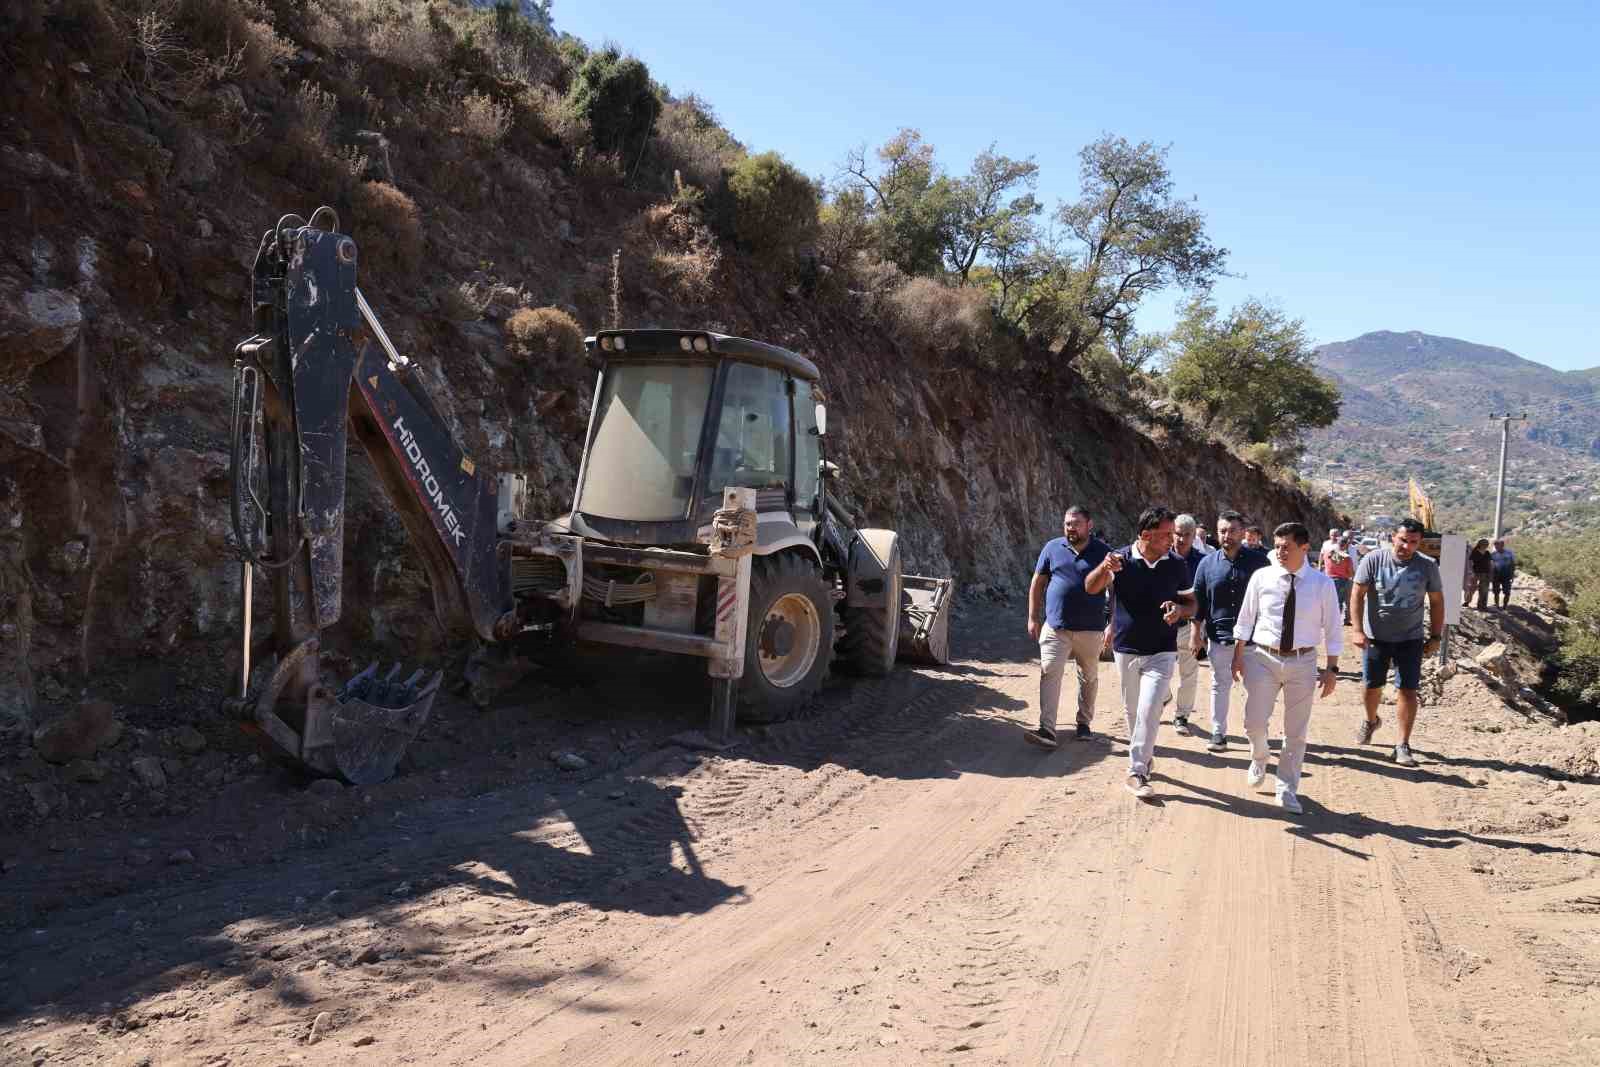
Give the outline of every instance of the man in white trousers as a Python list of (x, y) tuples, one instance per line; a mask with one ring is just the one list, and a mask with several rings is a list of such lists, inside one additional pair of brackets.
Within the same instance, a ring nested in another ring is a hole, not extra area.
[[(1269, 753), (1267, 741), (1268, 722), (1280, 692), (1284, 703), (1284, 739), (1276, 770), (1277, 803), (1289, 814), (1302, 812), (1298, 789), (1314, 695), (1319, 686), (1324, 699), (1334, 692), (1343, 640), (1342, 615), (1334, 582), (1308, 564), (1309, 532), (1303, 524), (1291, 522), (1276, 527), (1273, 538), (1274, 552), (1270, 563), (1252, 574), (1236, 621), (1232, 673), (1246, 688), (1245, 728), (1253, 752), (1246, 783), (1253, 789), (1264, 780)], [(1317, 671), (1318, 646), (1326, 647), (1326, 667)]]
[(1112, 552), (1085, 578), (1084, 589), (1091, 596), (1113, 587), (1110, 634), (1120, 679), (1129, 738), (1129, 772), (1124, 788), (1142, 801), (1154, 797), (1149, 781), (1161, 711), (1168, 693), (1177, 658), (1176, 626), (1193, 616), (1194, 606), (1186, 563), (1172, 552), (1175, 515), (1165, 507), (1148, 507), (1136, 520), (1137, 540), (1118, 552)]

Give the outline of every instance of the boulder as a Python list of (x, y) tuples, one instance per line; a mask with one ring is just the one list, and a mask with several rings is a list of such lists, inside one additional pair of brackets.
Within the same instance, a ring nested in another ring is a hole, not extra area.
[(1514, 673), (1506, 645), (1500, 642), (1495, 642), (1480, 651), (1474, 658), (1478, 666), (1502, 679), (1511, 679)]
[(208, 746), (205, 737), (196, 729), (192, 726), (185, 725), (177, 729), (173, 735), (173, 743), (183, 752), (190, 755), (195, 755), (203, 751)]
[(1536, 599), (1539, 605), (1546, 610), (1558, 615), (1565, 616), (1569, 614), (1569, 605), (1565, 598), (1556, 590), (1546, 587), (1538, 592)]
[(162, 767), (161, 760), (155, 757), (145, 756), (133, 759), (130, 764), (130, 769), (134, 775), (144, 787), (153, 791), (159, 791), (165, 789), (167, 784), (166, 776)]
[(64, 774), (71, 780), (82, 783), (97, 783), (102, 781), (106, 778), (107, 770), (105, 766), (97, 761), (85, 759), (71, 761), (64, 769)]
[(91, 758), (103, 746), (113, 742), (121, 736), (121, 725), (114, 719), (114, 707), (109, 701), (89, 700), (36, 730), (34, 734), (34, 746), (43, 759), (56, 764), (66, 764), (75, 760)]
[(0, 368), (0, 377), (24, 377), (35, 367), (52, 359), (77, 340), (83, 323), (82, 307), (78, 296), (66, 290), (37, 287), (18, 294), (0, 289), (0, 352), (4, 353)]

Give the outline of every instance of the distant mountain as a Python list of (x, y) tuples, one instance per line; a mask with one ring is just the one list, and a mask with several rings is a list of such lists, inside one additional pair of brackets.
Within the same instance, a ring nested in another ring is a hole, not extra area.
[(1345, 401), (1339, 422), (1312, 436), (1302, 473), (1329, 485), (1340, 505), (1353, 512), (1403, 511), (1408, 476), (1417, 476), (1458, 529), (1487, 528), (1492, 508), (1500, 435), (1490, 413), (1528, 414), (1528, 422), (1515, 424), (1508, 483), (1507, 526), (1589, 525), (1588, 512), (1600, 523), (1600, 368), (1564, 373), (1499, 348), (1416, 332), (1378, 331), (1316, 349), (1320, 369), (1340, 386)]

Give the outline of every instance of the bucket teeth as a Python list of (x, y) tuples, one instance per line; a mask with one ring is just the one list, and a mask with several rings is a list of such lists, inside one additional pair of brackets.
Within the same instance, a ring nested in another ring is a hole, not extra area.
[(376, 662), (349, 680), (338, 694), (333, 720), (334, 757), (339, 773), (353, 784), (375, 784), (392, 776), (401, 756), (426, 722), (443, 677), (442, 672), (429, 673), (420, 668), (401, 681), (402, 666), (397, 663), (380, 678)]

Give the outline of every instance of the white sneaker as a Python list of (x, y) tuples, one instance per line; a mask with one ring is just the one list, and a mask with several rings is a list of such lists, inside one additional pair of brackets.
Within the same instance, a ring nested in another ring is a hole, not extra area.
[(1247, 771), (1247, 786), (1251, 788), (1257, 787), (1264, 781), (1266, 769), (1264, 764), (1252, 761)]
[(1284, 789), (1277, 792), (1277, 800), (1282, 809), (1291, 814), (1301, 814), (1303, 811), (1302, 804), (1293, 790)]

